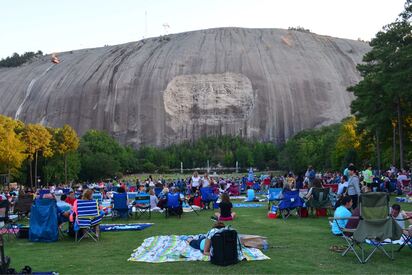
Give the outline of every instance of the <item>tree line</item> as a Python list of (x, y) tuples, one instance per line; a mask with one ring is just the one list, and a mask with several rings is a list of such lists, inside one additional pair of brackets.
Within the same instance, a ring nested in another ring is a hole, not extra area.
[(12, 56), (7, 57), (0, 60), (0, 67), (17, 67), (31, 60), (36, 57), (44, 55), (43, 54), (43, 52), (39, 50), (40, 51), (34, 52), (26, 52), (23, 54), (19, 55), (18, 53), (14, 53)]

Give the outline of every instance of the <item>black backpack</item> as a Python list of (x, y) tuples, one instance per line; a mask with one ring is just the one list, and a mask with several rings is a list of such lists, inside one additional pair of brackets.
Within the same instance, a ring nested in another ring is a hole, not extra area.
[(240, 244), (238, 241), (238, 236), (236, 230), (226, 229), (222, 231), (215, 234), (214, 235), (211, 240), (211, 245), (213, 249), (212, 254), (210, 258), (212, 264), (224, 266), (235, 264), (239, 262), (238, 255), (238, 249), (241, 249)]

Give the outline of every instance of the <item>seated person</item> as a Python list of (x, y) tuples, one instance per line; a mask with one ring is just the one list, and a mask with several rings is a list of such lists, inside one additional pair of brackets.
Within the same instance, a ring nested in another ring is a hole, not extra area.
[(60, 200), (58, 201), (57, 202), (57, 206), (60, 208), (65, 211), (70, 211), (72, 209), (72, 205), (66, 202), (67, 196), (64, 194), (60, 196)]
[(249, 202), (256, 201), (257, 201), (255, 194), (254, 188), (253, 190), (251, 187), (252, 186), (247, 186), (247, 196), (245, 201)]
[(74, 191), (70, 191), (68, 196), (65, 200), (65, 202), (73, 206), (75, 201), (76, 201), (75, 195)]
[[(67, 222), (69, 221), (70, 213), (70, 206), (68, 210), (67, 211), (66, 207), (61, 207), (61, 205), (60, 203), (60, 207), (58, 202), (56, 202), (57, 208), (57, 217), (58, 225), (60, 226), (62, 223)], [(43, 199), (49, 199), (56, 200), (54, 194), (48, 193), (43, 196)]]
[(347, 176), (343, 175), (341, 178), (341, 180), (339, 184), (338, 183), (338, 188), (337, 195), (341, 197), (342, 196), (343, 196), (346, 191), (348, 187), (348, 180)]
[[(351, 196), (347, 196), (341, 199), (341, 205), (336, 209), (334, 214), (334, 218), (348, 218), (352, 216), (352, 214), (350, 210), (353, 204)], [(342, 228), (346, 228), (348, 221), (347, 219), (343, 220), (333, 220), (332, 227), (332, 234), (336, 236), (342, 236), (343, 232), (339, 229)]]
[(221, 201), (219, 204), (219, 212), (215, 213), (215, 216), (212, 216), (212, 219), (215, 220), (220, 220), (218, 219), (227, 220), (234, 219), (236, 215), (236, 213), (235, 212), (231, 212), (232, 207), (232, 203), (230, 202), (230, 198), (228, 194), (227, 193), (223, 193), (221, 196)]
[[(85, 189), (83, 192), (81, 199), (82, 200), (93, 200), (93, 190), (91, 189)], [(100, 233), (100, 228), (98, 223), (95, 227), (94, 225), (95, 232), (97, 237), (98, 237)], [(77, 200), (76, 200), (73, 206), (73, 213), (71, 214), (77, 213)], [(73, 222), (74, 222), (74, 215), (70, 215), (70, 221)], [(104, 215), (104, 211), (100, 211), (100, 215)], [(97, 217), (92, 220), (92, 221), (98, 218), (99, 217)], [(101, 206), (98, 207), (101, 208)]]
[(164, 209), (166, 207), (167, 197), (168, 192), (169, 194), (169, 189), (166, 187), (165, 186), (161, 192), (160, 191), (159, 197), (159, 201), (157, 205), (160, 209)]
[(215, 233), (219, 231), (219, 229), (225, 228), (225, 226), (223, 222), (219, 221), (217, 221), (209, 232), (205, 234), (200, 234), (197, 239), (193, 239), (189, 238), (187, 242), (191, 247), (199, 250), (205, 255), (210, 255), (211, 245), (211, 240)]
[[(411, 221), (412, 213), (406, 213), (405, 211), (401, 210), (401, 206), (398, 204), (393, 204), (391, 208), (390, 209), (390, 214), (392, 217), (398, 224), (402, 229), (408, 229), (408, 227), (405, 223), (405, 220)], [(412, 227), (410, 226), (409, 226), (410, 229)], [(405, 230), (404, 233), (406, 233)]]
[(308, 200), (310, 200), (312, 198), (312, 194), (313, 188), (322, 188), (322, 181), (320, 179), (316, 178), (313, 181), (313, 187), (310, 188), (308, 192), (305, 196), (304, 198)]
[(154, 210), (161, 209), (157, 206), (159, 201), (159, 200), (155, 194), (154, 190), (152, 188), (149, 192), (150, 198), (150, 205), (152, 210)]

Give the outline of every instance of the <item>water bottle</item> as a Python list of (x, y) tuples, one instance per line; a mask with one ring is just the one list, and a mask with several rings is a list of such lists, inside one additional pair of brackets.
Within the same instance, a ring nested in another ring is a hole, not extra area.
[(263, 245), (263, 251), (267, 251), (269, 247), (267, 240), (264, 240), (262, 241)]

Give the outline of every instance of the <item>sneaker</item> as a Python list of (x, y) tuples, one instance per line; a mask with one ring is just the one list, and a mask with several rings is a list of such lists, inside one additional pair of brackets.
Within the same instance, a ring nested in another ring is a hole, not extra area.
[(211, 216), (211, 220), (214, 221), (218, 221), (217, 217), (213, 216)]

